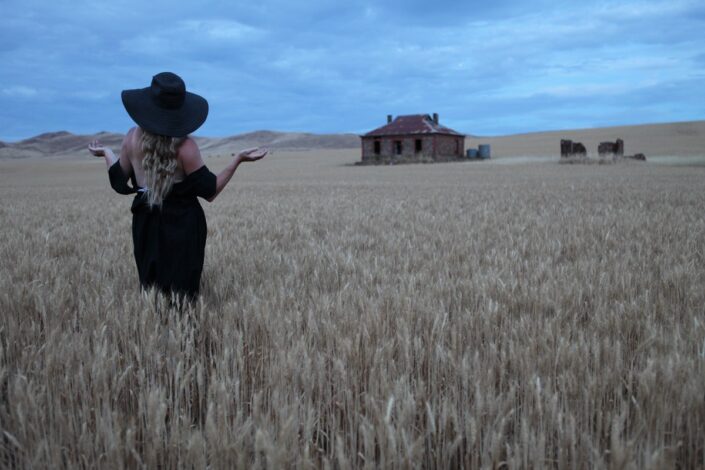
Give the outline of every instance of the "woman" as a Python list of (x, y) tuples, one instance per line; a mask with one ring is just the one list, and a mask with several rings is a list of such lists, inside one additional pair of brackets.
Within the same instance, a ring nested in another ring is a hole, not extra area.
[(196, 143), (189, 135), (205, 122), (208, 112), (208, 102), (200, 96), (186, 91), (184, 81), (174, 73), (164, 72), (154, 76), (150, 87), (123, 91), (122, 98), (125, 109), (138, 126), (130, 129), (122, 144), (119, 158), (109, 149), (94, 141), (87, 147), (95, 157), (105, 157), (111, 187), (120, 194), (136, 194), (131, 209), (133, 215), (132, 228), (135, 259), (142, 287), (156, 286), (165, 293), (172, 292), (192, 299), (197, 296), (203, 267), (207, 229), (205, 217), (197, 196), (212, 202), (231, 179), (240, 163), (260, 160), (267, 154), (267, 150), (258, 148), (245, 150), (236, 155), (232, 162), (217, 176), (210, 172), (204, 163)]

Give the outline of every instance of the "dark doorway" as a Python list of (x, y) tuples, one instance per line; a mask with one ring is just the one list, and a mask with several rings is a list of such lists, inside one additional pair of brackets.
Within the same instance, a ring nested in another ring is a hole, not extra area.
[(374, 154), (376, 155), (380, 155), (381, 153), (381, 143), (379, 140), (375, 140), (374, 143)]
[(402, 141), (394, 141), (396, 155), (401, 155), (402, 153)]
[(421, 139), (416, 139), (415, 142), (415, 152), (417, 153), (421, 153), (423, 148)]

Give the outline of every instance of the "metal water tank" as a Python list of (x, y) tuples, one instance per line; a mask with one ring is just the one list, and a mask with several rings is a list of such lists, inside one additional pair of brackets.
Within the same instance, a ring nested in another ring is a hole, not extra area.
[(479, 157), (483, 159), (490, 159), (491, 157), (491, 148), (489, 144), (481, 144), (483, 145), (479, 145)]

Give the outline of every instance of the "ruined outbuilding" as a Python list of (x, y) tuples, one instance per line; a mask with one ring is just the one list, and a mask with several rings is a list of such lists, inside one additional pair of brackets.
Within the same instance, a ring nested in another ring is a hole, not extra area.
[(617, 139), (616, 142), (601, 142), (598, 146), (598, 153), (600, 157), (610, 156), (611, 155), (615, 157), (624, 157), (624, 143), (622, 139)]
[(587, 157), (587, 152), (586, 148), (581, 142), (573, 142), (572, 140), (562, 139), (560, 143), (561, 147), (561, 158), (580, 157)]
[(465, 135), (440, 124), (438, 114), (431, 115), (425, 114), (397, 116), (394, 120), (391, 115), (387, 115), (387, 124), (361, 136), (362, 156), (362, 163), (417, 161), (443, 161), (459, 159), (464, 157), (464, 151)]
[[(605, 162), (608, 157), (612, 157), (612, 161), (616, 161), (622, 159), (629, 159), (641, 161), (646, 161), (646, 156), (642, 153), (638, 153), (634, 155), (624, 155), (624, 141), (618, 138), (615, 142), (601, 142), (598, 146), (599, 163)], [(587, 152), (585, 146), (581, 143), (565, 139), (560, 140), (561, 152), (561, 158), (569, 159), (563, 161), (570, 162), (585, 162), (596, 161), (587, 158)], [(576, 159), (570, 157), (581, 157)]]

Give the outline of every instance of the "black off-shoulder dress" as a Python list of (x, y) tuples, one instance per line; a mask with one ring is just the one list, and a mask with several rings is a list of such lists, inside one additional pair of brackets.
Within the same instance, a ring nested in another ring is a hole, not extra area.
[(109, 169), (110, 184), (116, 192), (127, 195), (137, 193), (130, 208), (133, 215), (132, 228), (134, 255), (138, 271), (140, 283), (143, 287), (155, 286), (166, 293), (172, 292), (194, 299), (198, 294), (201, 275), (203, 269), (207, 231), (205, 215), (197, 197), (208, 199), (216, 193), (216, 177), (205, 165), (188, 175), (181, 182), (175, 183), (160, 207), (149, 208), (145, 192), (136, 184), (134, 173), (128, 178), (117, 161)]

